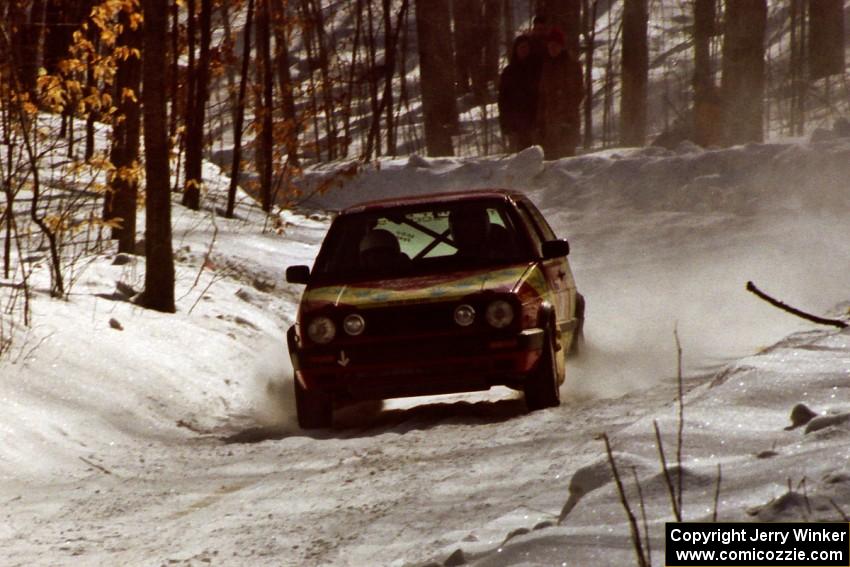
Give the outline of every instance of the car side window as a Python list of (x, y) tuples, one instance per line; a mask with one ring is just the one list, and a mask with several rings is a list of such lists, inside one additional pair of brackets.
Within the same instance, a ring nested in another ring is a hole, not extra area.
[(519, 205), (521, 209), (526, 210), (533, 220), (533, 223), (540, 237), (545, 241), (558, 239), (556, 235), (548, 223), (538, 209), (533, 204), (525, 202), (521, 202)]
[(527, 227), (536, 255), (540, 256), (542, 252), (542, 244), (543, 238), (533, 218), (527, 208), (523, 206), (523, 203), (519, 203), (517, 209), (522, 219), (524, 225)]

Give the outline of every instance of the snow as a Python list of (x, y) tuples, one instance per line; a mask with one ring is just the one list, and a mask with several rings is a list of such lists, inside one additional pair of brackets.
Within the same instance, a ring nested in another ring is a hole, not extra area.
[[(838, 137), (821, 141), (792, 140), (724, 149), (617, 149), (546, 163), (537, 147), (513, 156), (438, 159), (413, 156), (368, 165), (327, 193), (310, 191), (344, 165), (308, 169), (302, 206), (272, 223), (242, 194), (235, 221), (213, 216), (229, 183), (215, 165), (205, 165), (206, 210), (196, 213), (174, 206), (178, 312), (170, 316), (142, 310), (115, 293), (117, 281), (141, 289), (144, 259), (117, 265), (111, 255), (98, 256), (81, 272), (67, 302), (49, 298), (47, 265), (36, 266), (32, 328), (18, 333), (12, 351), (0, 364), (0, 540), (6, 565), (108, 564), (421, 565), (460, 553), (475, 565), (634, 565), (627, 525), (599, 435), (607, 432), (634, 507), (638, 478), (648, 517), (654, 564), (661, 564), (663, 523), (673, 517), (655, 446), (653, 421), (660, 427), (668, 460), (675, 454), (677, 419), (675, 330), (682, 344), (684, 360), (684, 518), (711, 519), (720, 464), (719, 520), (839, 519), (837, 507), (850, 513), (850, 406), (850, 332), (815, 326), (774, 309), (743, 289), (746, 281), (811, 312), (847, 318), (848, 299), (850, 139)], [(340, 412), (335, 428), (308, 434), (294, 426), (289, 365), (284, 336), (302, 289), (282, 281), (286, 265), (312, 264), (333, 210), (368, 199), (477, 187), (507, 187), (526, 191), (572, 248), (571, 261), (579, 288), (588, 300), (587, 351), (569, 366), (562, 407), (529, 414), (510, 390), (365, 404)], [(808, 427), (787, 428), (791, 409), (802, 402), (818, 415)], [(568, 499), (564, 523), (555, 525)]]

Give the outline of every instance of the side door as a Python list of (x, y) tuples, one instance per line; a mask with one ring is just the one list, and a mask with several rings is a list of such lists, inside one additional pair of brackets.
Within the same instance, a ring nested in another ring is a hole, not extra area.
[[(558, 330), (564, 331), (574, 324), (575, 312), (576, 285), (566, 257), (543, 260), (541, 265), (549, 287), (553, 294)], [(517, 203), (520, 214), (534, 232), (533, 238), (540, 254), (539, 244), (545, 241), (558, 239), (548, 223), (536, 207), (529, 201), (523, 199)]]

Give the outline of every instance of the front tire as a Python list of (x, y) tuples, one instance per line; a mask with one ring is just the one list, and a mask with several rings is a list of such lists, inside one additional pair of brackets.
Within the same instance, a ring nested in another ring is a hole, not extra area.
[(560, 398), (558, 370), (554, 342), (548, 332), (544, 342), (544, 347), (536, 368), (527, 378), (524, 389), (526, 405), (529, 411), (534, 411), (560, 405)]
[(332, 397), (328, 394), (306, 390), (301, 384), (297, 377), (294, 381), (295, 396), (298, 424), (303, 429), (312, 429), (327, 428), (332, 425), (333, 410)]

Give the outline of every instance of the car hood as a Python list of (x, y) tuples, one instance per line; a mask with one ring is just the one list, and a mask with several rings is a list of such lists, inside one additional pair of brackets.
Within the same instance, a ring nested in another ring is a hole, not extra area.
[(302, 300), (302, 309), (311, 310), (331, 305), (359, 308), (385, 307), (393, 304), (428, 303), (458, 300), (468, 295), (484, 291), (509, 293), (519, 288), (528, 278), (533, 269), (534, 264), (524, 263), (501, 268), (466, 271), (427, 275), (397, 279), (387, 279), (364, 281), (348, 284), (331, 285), (311, 288), (306, 291)]

